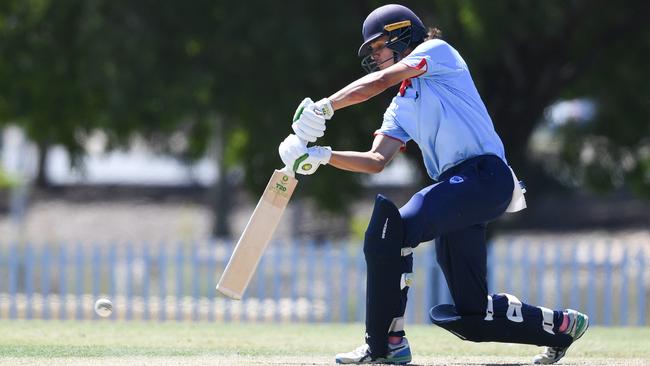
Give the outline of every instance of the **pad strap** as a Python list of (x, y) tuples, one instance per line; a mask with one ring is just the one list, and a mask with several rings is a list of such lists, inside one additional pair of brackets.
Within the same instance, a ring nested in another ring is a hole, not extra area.
[(545, 331), (551, 334), (556, 334), (553, 330), (554, 322), (554, 312), (550, 309), (545, 307), (539, 306), (538, 306), (542, 313), (542, 324), (544, 331)]
[(392, 332), (397, 332), (404, 331), (404, 327), (405, 323), (404, 317), (398, 317), (393, 319), (389, 328), (389, 333)]
[(488, 299), (486, 313), (484, 320), (488, 321), (492, 321), (493, 320), (494, 312), (493, 304), (493, 300), (491, 295), (488, 295), (487, 298)]
[(507, 318), (511, 321), (519, 323), (524, 321), (522, 313), (522, 303), (518, 298), (513, 295), (505, 293), (499, 294), (507, 297), (508, 303), (508, 308), (506, 314)]
[(413, 252), (413, 248), (411, 247), (405, 247), (401, 249), (401, 256), (404, 257), (412, 254)]
[(403, 273), (401, 277), (400, 284), (400, 289), (402, 290), (407, 287), (412, 287), (414, 280), (414, 274), (412, 273)]

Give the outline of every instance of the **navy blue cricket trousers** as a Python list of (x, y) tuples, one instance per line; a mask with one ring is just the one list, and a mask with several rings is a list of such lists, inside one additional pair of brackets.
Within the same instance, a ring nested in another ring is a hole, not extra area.
[(493, 155), (482, 155), (467, 160), (458, 165), (447, 170), (439, 177), (439, 183), (426, 187), (414, 195), (400, 210), (405, 229), (405, 238), (404, 247), (416, 247), (419, 243), (436, 239), (437, 260), (444, 274), (459, 315), (479, 315), (485, 313), (488, 292), (487, 285), (487, 264), (486, 227), (487, 223), (499, 217), (507, 208), (511, 200), (514, 184), (509, 167), (498, 157)]

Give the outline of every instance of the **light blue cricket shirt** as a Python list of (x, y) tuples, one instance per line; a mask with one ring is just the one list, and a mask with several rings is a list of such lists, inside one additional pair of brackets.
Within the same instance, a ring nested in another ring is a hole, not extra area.
[(428, 175), (436, 181), (441, 173), (465, 160), (480, 155), (489, 154), (496, 155), (506, 162), (503, 144), (496, 132), (485, 106), (478, 93), (465, 62), (457, 51), (446, 42), (438, 39), (434, 39), (421, 44), (400, 62), (412, 67), (427, 70), (421, 76), (405, 81), (385, 112), (382, 126), (374, 133), (385, 135), (399, 140), (405, 143), (412, 139), (420, 146)]

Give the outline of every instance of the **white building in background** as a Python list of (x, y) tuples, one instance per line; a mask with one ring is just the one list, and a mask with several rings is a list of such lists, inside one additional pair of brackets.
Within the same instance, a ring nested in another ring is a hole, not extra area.
[[(155, 243), (205, 240), (211, 237), (214, 214), (211, 207), (202, 202), (119, 200), (111, 200), (110, 196), (100, 200), (72, 200), (60, 199), (55, 195), (41, 196), (39, 200), (30, 200), (30, 184), (15, 186), (9, 193), (8, 215), (0, 214), (0, 244), (16, 240), (35, 243), (58, 242), (64, 243), (81, 242), (87, 243), (112, 241), (123, 243), (147, 240)], [(89, 185), (122, 185), (147, 187), (200, 185), (206, 187), (212, 185), (218, 177), (218, 166), (214, 160), (206, 157), (192, 164), (188, 164), (169, 155), (156, 153), (142, 141), (134, 141), (128, 149), (107, 152), (105, 137), (98, 132), (85, 143), (86, 154), (82, 159), (82, 167), (72, 167), (70, 156), (63, 147), (55, 146), (49, 151), (46, 170), (49, 181), (58, 186)], [(38, 151), (19, 127), (9, 127), (0, 131), (0, 162), (8, 173), (26, 183), (35, 179), (38, 165)], [(380, 174), (365, 177), (367, 185), (403, 185), (412, 182), (417, 169), (411, 167), (404, 156), (400, 156)], [(253, 197), (250, 202), (239, 202), (231, 214), (231, 224), (234, 232), (241, 232), (250, 216), (257, 198)], [(293, 220), (285, 220), (278, 230), (279, 237), (287, 238), (295, 234)], [(300, 207), (293, 205), (288, 210), (287, 217), (303, 217), (305, 213)], [(277, 161), (280, 168), (281, 162), (278, 155)]]
[[(154, 152), (141, 140), (134, 141), (128, 149), (111, 151), (106, 151), (106, 138), (102, 132), (96, 132), (86, 143), (86, 156), (82, 157), (81, 165), (77, 167), (73, 166), (70, 155), (63, 147), (56, 145), (50, 148), (46, 165), (46, 173), (50, 182), (57, 185), (80, 184), (110, 184), (172, 186), (195, 184), (209, 186), (214, 182), (217, 176), (216, 164), (208, 158), (203, 158), (192, 164), (187, 164), (171, 156)], [(1, 136), (0, 153), (2, 165), (10, 175), (23, 177), (27, 180), (35, 179), (38, 163), (38, 152), (36, 146), (30, 142), (20, 128), (12, 126), (3, 130)]]
[[(82, 164), (77, 167), (73, 166), (70, 155), (62, 146), (54, 146), (50, 148), (46, 165), (47, 177), (52, 184), (59, 185), (84, 184), (112, 185), (175, 186), (194, 185), (211, 186), (218, 178), (217, 165), (212, 158), (204, 157), (190, 165), (172, 156), (155, 152), (142, 140), (134, 140), (129, 148), (111, 151), (106, 151), (106, 137), (100, 130), (89, 138), (85, 147), (87, 153), (82, 159)], [(38, 162), (38, 152), (35, 144), (31, 143), (20, 128), (11, 125), (1, 132), (0, 153), (2, 166), (10, 175), (23, 178), (28, 181), (36, 177)], [(367, 185), (406, 185), (414, 181), (417, 176), (417, 169), (402, 156), (398, 156), (382, 173), (368, 177), (365, 181)]]
[(28, 140), (20, 127), (10, 126), (0, 131), (0, 168), (7, 172), (10, 176), (24, 180), (32, 179), (36, 175), (38, 158), (38, 152), (36, 146)]

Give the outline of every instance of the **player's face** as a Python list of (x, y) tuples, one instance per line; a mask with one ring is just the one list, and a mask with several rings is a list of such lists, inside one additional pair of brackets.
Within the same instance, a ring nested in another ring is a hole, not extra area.
[(394, 64), (393, 51), (386, 46), (387, 36), (383, 36), (371, 43), (372, 52), (372, 56), (373, 60), (377, 63), (380, 70), (386, 69)]

